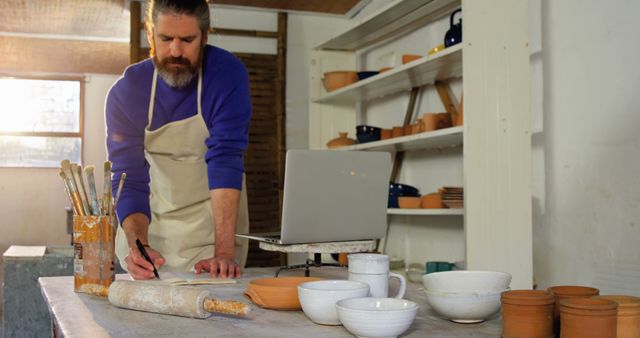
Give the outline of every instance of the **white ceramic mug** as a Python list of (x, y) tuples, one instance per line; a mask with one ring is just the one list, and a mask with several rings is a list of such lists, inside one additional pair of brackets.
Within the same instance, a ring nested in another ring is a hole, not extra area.
[(404, 296), (406, 288), (406, 282), (403, 276), (389, 271), (389, 256), (382, 254), (358, 253), (360, 254), (350, 254), (348, 257), (349, 265), (348, 269), (349, 273), (349, 280), (364, 282), (370, 285), (369, 296), (379, 298), (388, 298), (389, 278), (398, 278), (400, 282), (400, 287), (397, 294), (394, 298), (400, 299)]

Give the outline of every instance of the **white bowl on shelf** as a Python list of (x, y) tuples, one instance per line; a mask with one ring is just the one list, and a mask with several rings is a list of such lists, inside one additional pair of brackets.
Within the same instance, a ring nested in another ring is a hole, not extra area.
[(298, 297), (303, 311), (308, 318), (317, 324), (330, 325), (340, 325), (336, 308), (336, 302), (347, 298), (366, 297), (369, 292), (369, 285), (362, 282), (346, 280), (323, 280), (303, 283), (298, 286)]
[(479, 292), (484, 293), (492, 291), (504, 291), (509, 287), (512, 276), (508, 273), (493, 271), (455, 270), (457, 271), (452, 271), (436, 272), (427, 274), (422, 277), (423, 286), (427, 291), (448, 292)]
[(392, 337), (396, 337), (405, 332), (412, 324), (418, 310), (418, 306), (415, 302), (403, 299), (389, 298), (354, 298), (341, 300), (336, 303), (336, 307), (340, 321), (349, 332), (359, 337), (369, 337), (373, 338)]
[(476, 323), (484, 321), (498, 312), (501, 307), (501, 293), (508, 290), (483, 292), (442, 292), (425, 290), (427, 302), (437, 313), (449, 320), (460, 323)]

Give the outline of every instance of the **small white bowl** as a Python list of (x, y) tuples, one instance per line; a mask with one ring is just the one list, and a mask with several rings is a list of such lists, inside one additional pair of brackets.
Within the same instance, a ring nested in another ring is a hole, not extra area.
[(396, 337), (405, 332), (411, 325), (417, 313), (418, 306), (415, 302), (403, 299), (389, 298), (369, 298), (354, 298), (342, 300), (336, 303), (339, 320), (349, 332), (359, 337), (369, 337), (373, 338), (392, 337)]
[(458, 293), (452, 292), (442, 292), (425, 290), (427, 302), (437, 313), (452, 321), (460, 323), (477, 323), (485, 320), (499, 311), (501, 306), (501, 293), (508, 290), (483, 292), (462, 292)]
[(442, 292), (479, 292), (502, 291), (508, 288), (511, 281), (511, 275), (507, 273), (494, 271), (481, 271), (460, 270), (456, 271), (451, 271), (437, 272), (424, 275), (421, 279), (426, 290)]
[(369, 285), (362, 282), (346, 280), (323, 280), (303, 283), (298, 286), (298, 295), (302, 309), (309, 319), (316, 323), (326, 325), (340, 325), (335, 304), (340, 300), (348, 298), (365, 297), (369, 294)]

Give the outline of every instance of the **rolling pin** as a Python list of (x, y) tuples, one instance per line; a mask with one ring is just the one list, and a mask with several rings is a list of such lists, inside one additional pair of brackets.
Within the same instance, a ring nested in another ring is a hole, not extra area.
[(210, 291), (195, 287), (162, 285), (142, 282), (128, 281), (115, 281), (110, 285), (108, 298), (110, 303), (118, 307), (143, 311), (202, 319), (209, 317), (213, 313), (217, 313), (240, 316), (246, 315), (250, 310), (249, 306), (241, 302), (215, 299)]

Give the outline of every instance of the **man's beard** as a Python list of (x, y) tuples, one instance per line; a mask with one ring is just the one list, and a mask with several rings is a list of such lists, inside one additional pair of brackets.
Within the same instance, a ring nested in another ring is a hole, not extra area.
[(160, 61), (154, 54), (152, 60), (161, 78), (170, 86), (176, 88), (182, 88), (189, 84), (197, 75), (201, 65), (202, 55), (201, 51), (199, 57), (195, 64), (192, 64), (188, 59), (181, 57), (168, 57)]

